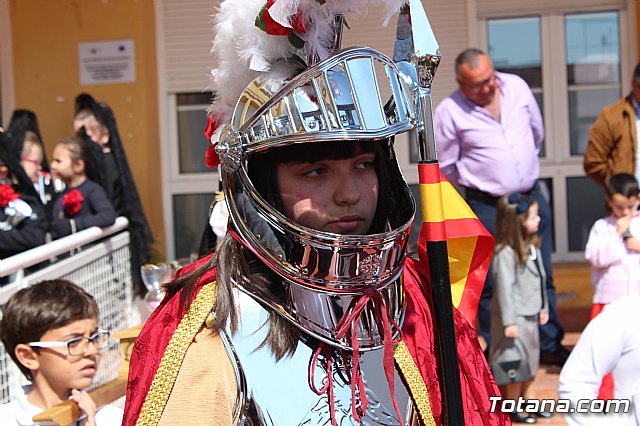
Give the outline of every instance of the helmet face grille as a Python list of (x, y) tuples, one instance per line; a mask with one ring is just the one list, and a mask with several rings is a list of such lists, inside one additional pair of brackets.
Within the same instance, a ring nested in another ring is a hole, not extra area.
[[(407, 85), (394, 63), (386, 56), (370, 48), (357, 47), (344, 50), (285, 82), (257, 78), (245, 89), (236, 106), (232, 121), (232, 127), (238, 130), (242, 138), (243, 152), (249, 156), (252, 152), (293, 143), (334, 140), (382, 139), (414, 128), (415, 116)], [(386, 107), (382, 99), (382, 92), (391, 94), (391, 98)], [(219, 143), (224, 146), (227, 142), (222, 137)]]
[[(349, 314), (357, 295), (324, 293), (311, 290), (292, 283), (287, 280), (283, 280), (282, 285), (286, 292), (286, 297), (282, 300), (275, 298), (266, 300), (246, 290), (242, 278), (233, 282), (240, 289), (255, 299), (273, 308), (277, 313), (304, 332), (325, 343), (346, 350), (353, 350), (353, 338), (358, 339), (358, 347), (360, 351), (367, 351), (381, 348), (384, 344), (384, 331), (380, 330), (371, 304), (367, 304), (351, 339), (337, 336), (338, 325), (343, 316)], [(392, 321), (391, 329), (393, 340), (399, 335), (406, 311), (406, 302), (403, 289), (404, 285), (402, 274), (387, 286), (379, 290), (389, 317)]]

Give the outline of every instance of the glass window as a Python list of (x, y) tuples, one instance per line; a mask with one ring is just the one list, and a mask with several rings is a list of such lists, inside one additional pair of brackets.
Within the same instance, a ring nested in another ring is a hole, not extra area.
[(211, 100), (211, 93), (188, 93), (177, 95), (177, 112), (179, 147), (179, 166), (180, 173), (195, 173), (210, 172), (211, 170), (206, 167), (204, 161), (204, 156), (209, 143), (204, 135), (204, 131), (207, 125), (207, 109)]
[(590, 126), (592, 126), (603, 107), (612, 103), (619, 99), (620, 95), (620, 89), (595, 88), (574, 90), (569, 88), (569, 110), (571, 155), (577, 155), (582, 156), (588, 143)]
[(495, 19), (488, 20), (488, 53), (492, 60), (496, 69), (500, 71), (516, 74), (526, 80), (532, 89), (542, 89), (541, 51), (540, 46), (540, 17), (523, 17), (521, 18)]
[[(519, 75), (529, 84), (544, 118), (541, 48), (540, 23), (540, 17), (524, 17), (491, 19), (487, 20), (488, 54), (492, 59), (495, 69), (499, 71)], [(545, 157), (544, 142), (540, 156)]]
[(553, 220), (555, 213), (554, 197), (553, 186), (553, 178), (544, 178), (542, 177), (539, 179), (540, 183), (540, 187), (541, 191), (544, 196), (549, 202), (551, 215), (551, 219), (550, 223), (551, 227), (552, 243), (552, 248), (554, 254), (556, 251), (556, 230), (555, 221)]
[(589, 178), (585, 177), (568, 177), (566, 180), (567, 196), (566, 204), (567, 208), (569, 252), (579, 252), (584, 251), (590, 230), (594, 222), (598, 219), (607, 215), (605, 204), (605, 198), (604, 189)]
[(177, 103), (178, 106), (195, 105), (210, 105), (212, 98), (212, 94), (209, 92), (202, 93), (198, 92), (196, 93), (180, 93), (176, 95)]
[(214, 198), (214, 192), (209, 193), (187, 194), (177, 194), (173, 195), (173, 200), (175, 248), (175, 258), (177, 259), (190, 257), (192, 253), (198, 253), (199, 248), (205, 225), (208, 223), (208, 218), (209, 208)]
[(571, 155), (583, 155), (588, 141), (588, 131), (602, 108), (621, 97), (620, 70), (620, 36), (619, 11), (607, 12), (570, 14), (565, 15), (565, 27), (568, 94), (569, 99), (570, 151)]

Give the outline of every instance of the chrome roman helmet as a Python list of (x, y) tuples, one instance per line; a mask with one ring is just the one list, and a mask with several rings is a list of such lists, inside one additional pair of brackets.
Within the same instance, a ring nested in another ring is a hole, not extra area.
[[(337, 331), (340, 321), (366, 292), (375, 289), (381, 293), (395, 334), (403, 322), (404, 306), (401, 275), (415, 209), (414, 200), (398, 166), (393, 148), (393, 136), (413, 128), (415, 120), (409, 91), (393, 61), (378, 51), (364, 47), (352, 47), (339, 52), (307, 69), (302, 61), (293, 59), (276, 65), (273, 71), (252, 81), (237, 102), (231, 121), (222, 131), (216, 150), (220, 158), (224, 191), (231, 222), (230, 233), (281, 278), (287, 298), (278, 303), (261, 300), (305, 332), (325, 343), (345, 349), (353, 349), (353, 343), (348, 336), (339, 336)], [(310, 229), (292, 221), (274, 206), (251, 179), (253, 167), (274, 167), (253, 160), (270, 151), (296, 144), (311, 144), (320, 142), (349, 143), (353, 141), (366, 141), (383, 145), (389, 169), (388, 173), (393, 194), (378, 194), (393, 197), (394, 210), (386, 214), (384, 232), (366, 235), (342, 235)], [(359, 350), (377, 349), (383, 345), (383, 337), (368, 303), (360, 319), (356, 333)], [(381, 92), (390, 92), (390, 99), (384, 101)], [(242, 278), (237, 283), (243, 290)]]

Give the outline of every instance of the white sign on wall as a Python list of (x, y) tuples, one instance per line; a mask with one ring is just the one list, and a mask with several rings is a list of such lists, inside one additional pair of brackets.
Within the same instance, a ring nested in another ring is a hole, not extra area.
[(135, 58), (134, 41), (130, 39), (124, 40), (116, 40), (89, 42), (80, 42), (78, 45), (78, 50), (80, 73), (80, 85), (88, 85), (135, 82), (136, 78), (135, 69)]

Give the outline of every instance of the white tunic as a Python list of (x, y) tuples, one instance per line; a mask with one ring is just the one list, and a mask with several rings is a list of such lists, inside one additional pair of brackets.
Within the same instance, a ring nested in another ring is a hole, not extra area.
[(560, 398), (572, 400), (572, 404), (581, 399), (596, 399), (603, 376), (612, 370), (615, 386), (614, 393), (615, 399), (630, 399), (632, 409), (626, 414), (597, 414), (569, 413), (564, 417), (570, 426), (585, 425), (640, 425), (640, 295), (634, 295), (614, 302), (605, 307), (602, 313), (592, 320), (585, 329), (562, 370), (559, 382), (558, 393)]
[[(276, 362), (268, 346), (259, 347), (269, 330), (266, 324), (268, 317), (267, 311), (250, 297), (239, 291), (236, 295), (240, 309), (238, 332), (230, 338), (247, 380), (249, 391), (265, 417), (265, 424), (270, 425), (308, 425), (325, 424), (329, 419), (327, 395), (319, 396), (311, 390), (308, 381), (308, 368), (312, 350), (300, 341), (293, 355)], [(369, 403), (367, 415), (363, 420), (364, 425), (399, 425), (394, 408), (390, 401), (389, 390), (382, 368), (382, 349), (361, 354), (361, 366), (366, 384)], [(339, 425), (357, 424), (351, 419), (351, 390), (348, 384), (341, 386), (340, 381), (335, 380), (335, 407)], [(394, 385), (397, 401), (403, 417), (408, 408), (408, 394), (396, 372)], [(319, 365), (315, 374), (316, 387), (320, 388), (325, 372)]]

